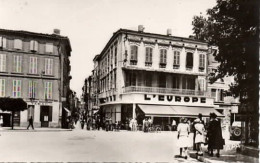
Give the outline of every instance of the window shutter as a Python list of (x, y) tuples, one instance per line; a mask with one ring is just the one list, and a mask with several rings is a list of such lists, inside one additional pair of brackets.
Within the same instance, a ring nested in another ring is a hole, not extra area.
[(6, 38), (5, 38), (1, 36), (0, 37), (0, 48), (6, 48), (6, 42), (7, 44)]
[(46, 49), (45, 48), (46, 53), (51, 53), (52, 55), (53, 51), (53, 44), (49, 43), (46, 43), (46, 47), (45, 45)]
[(15, 39), (14, 42), (14, 49), (21, 50), (22, 50), (22, 40), (18, 39)]

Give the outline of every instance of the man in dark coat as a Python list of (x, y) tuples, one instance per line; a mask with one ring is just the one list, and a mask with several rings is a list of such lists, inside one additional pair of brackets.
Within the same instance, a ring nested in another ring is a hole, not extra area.
[(217, 153), (216, 156), (219, 157), (220, 153), (220, 149), (223, 149), (224, 141), (223, 137), (222, 136), (222, 132), (220, 120), (218, 120), (216, 114), (214, 113), (210, 113), (210, 121), (209, 123), (207, 137), (208, 135), (208, 147), (210, 151), (210, 156), (213, 156), (213, 150), (216, 149), (217, 149)]
[(33, 120), (32, 116), (30, 116), (29, 121), (28, 119), (29, 123), (29, 126), (28, 124), (27, 130), (28, 130), (30, 126), (31, 126), (34, 131)]

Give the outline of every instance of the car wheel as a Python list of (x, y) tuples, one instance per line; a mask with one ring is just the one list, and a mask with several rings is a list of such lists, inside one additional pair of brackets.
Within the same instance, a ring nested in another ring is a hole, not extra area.
[(235, 128), (233, 131), (234, 136), (238, 137), (241, 136), (241, 129), (239, 128)]

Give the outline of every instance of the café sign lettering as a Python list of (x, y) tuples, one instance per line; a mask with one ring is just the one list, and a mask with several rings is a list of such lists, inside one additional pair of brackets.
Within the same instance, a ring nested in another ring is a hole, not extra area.
[(204, 97), (196, 97), (180, 96), (164, 95), (149, 95), (145, 94), (144, 96), (144, 100), (148, 101), (152, 99), (158, 99), (158, 101), (162, 101), (175, 102), (193, 103), (206, 103), (206, 98)]

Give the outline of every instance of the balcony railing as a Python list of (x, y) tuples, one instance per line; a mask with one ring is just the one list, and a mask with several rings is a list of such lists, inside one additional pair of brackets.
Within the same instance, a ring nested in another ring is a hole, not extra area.
[(124, 88), (123, 89), (123, 93), (139, 92), (146, 93), (163, 93), (167, 94), (184, 95), (191, 95), (204, 96), (208, 96), (208, 93), (205, 91), (200, 91), (184, 89), (179, 89), (167, 88), (151, 87), (134, 86), (129, 86)]

